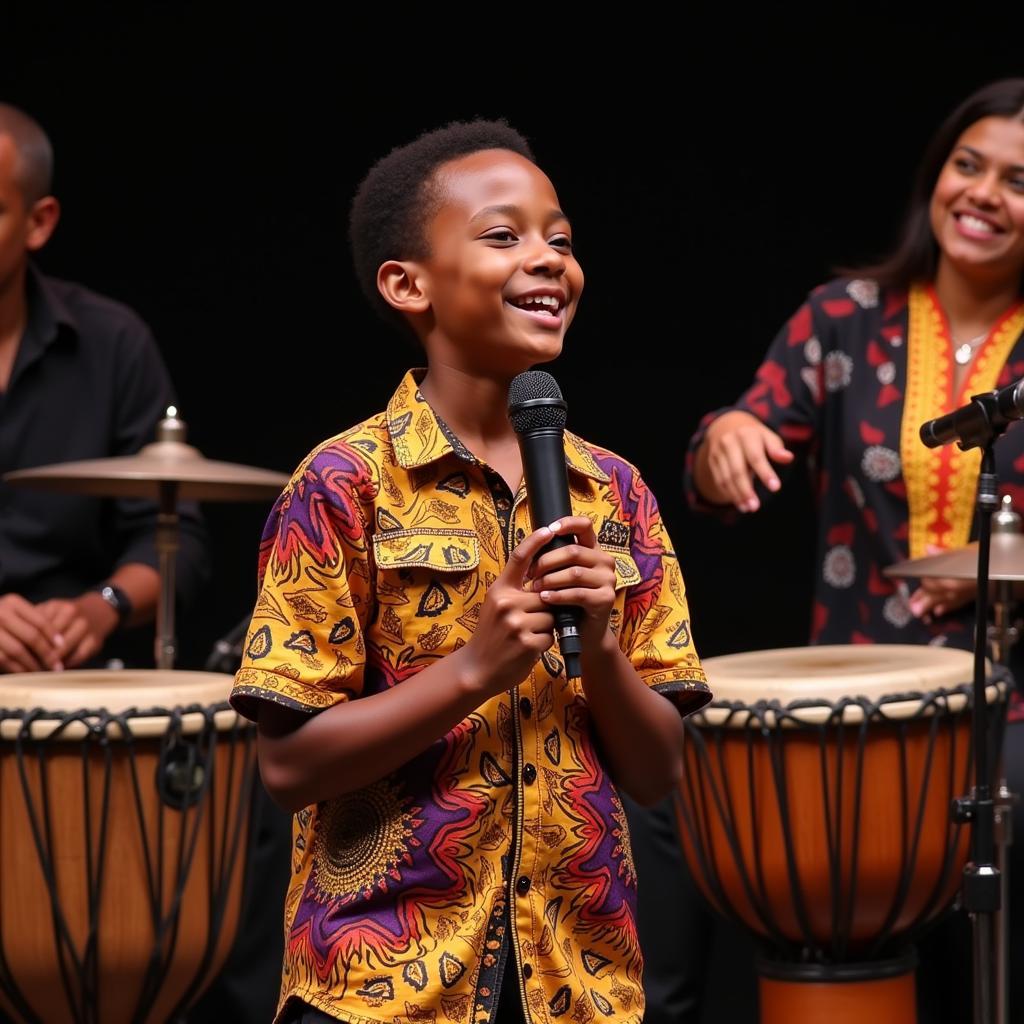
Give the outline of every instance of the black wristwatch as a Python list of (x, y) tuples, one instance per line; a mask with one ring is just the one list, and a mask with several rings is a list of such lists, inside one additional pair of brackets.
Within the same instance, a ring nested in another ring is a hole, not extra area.
[(119, 587), (108, 582), (96, 585), (93, 589), (114, 609), (118, 616), (118, 627), (123, 626), (131, 615), (132, 609), (132, 604), (126, 593)]

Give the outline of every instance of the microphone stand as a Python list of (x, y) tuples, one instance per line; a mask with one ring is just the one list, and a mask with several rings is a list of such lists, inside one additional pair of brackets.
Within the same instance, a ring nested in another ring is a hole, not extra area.
[(976, 502), (978, 521), (978, 558), (972, 718), (975, 784), (969, 796), (958, 797), (953, 801), (952, 814), (955, 823), (971, 825), (971, 859), (964, 869), (960, 902), (972, 919), (972, 940), (974, 985), (974, 1024), (992, 1024), (995, 1020), (995, 998), (993, 944), (995, 915), (1000, 911), (1002, 880), (995, 859), (995, 803), (992, 792), (988, 745), (988, 722), (986, 692), (986, 665), (989, 599), (988, 595), (992, 516), (999, 504), (994, 444), (1010, 425), (997, 404), (998, 391), (972, 396), (972, 416), (959, 441), (960, 449), (983, 448)]
[[(1009, 904), (1008, 891), (1011, 883), (1009, 854), (1013, 839), (1012, 816), (1017, 797), (1008, 787), (1004, 770), (1000, 768), (994, 801), (996, 860), (1001, 877), (1001, 906), (995, 917), (995, 964), (996, 1008), (995, 1019), (998, 1024), (1009, 1024), (1008, 990), (1009, 984)], [(1018, 639), (1019, 629), (1012, 617), (1013, 599), (1011, 581), (1003, 579), (996, 584), (993, 606), (993, 623), (989, 630), (990, 645), (995, 662), (1009, 670), (1010, 652)], [(994, 537), (1010, 535), (1020, 537), (1024, 525), (1009, 496), (1003, 496), (999, 510), (992, 516), (992, 532)]]
[(963, 870), (962, 905), (971, 917), (974, 979), (974, 1024), (994, 1024), (993, 945), (993, 921), (1001, 902), (1001, 877), (995, 862), (995, 810), (989, 771), (987, 704), (985, 695), (988, 609), (988, 571), (991, 542), (991, 517), (998, 505), (998, 495), (993, 436), (984, 446), (976, 500), (979, 528), (975, 646), (972, 717), (975, 784), (970, 795), (956, 798), (953, 803), (953, 818), (959, 824), (971, 824), (971, 859)]
[[(1013, 809), (1018, 797), (1008, 788), (1005, 771), (1001, 769), (995, 794), (994, 809), (995, 840), (997, 851), (997, 865), (1001, 878), (1001, 895), (1000, 908), (995, 917), (995, 947), (996, 1024), (1009, 1024), (1009, 907), (1008, 890), (1011, 882), (1010, 873), (1009, 849), (1013, 841)], [(1012, 603), (1010, 592), (1012, 584), (1003, 580), (998, 584), (996, 600), (994, 604), (995, 622), (992, 638), (993, 658), (1005, 668), (1009, 668), (1009, 653), (1017, 628), (1009, 622)]]

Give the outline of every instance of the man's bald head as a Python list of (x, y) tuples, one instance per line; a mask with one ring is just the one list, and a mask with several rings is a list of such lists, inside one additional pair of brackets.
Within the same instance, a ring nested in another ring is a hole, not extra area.
[(30, 207), (40, 199), (50, 194), (52, 186), (53, 164), (53, 151), (48, 136), (37, 122), (19, 109), (8, 104), (0, 103), (0, 136), (10, 137), (17, 153), (15, 175), (26, 205)]

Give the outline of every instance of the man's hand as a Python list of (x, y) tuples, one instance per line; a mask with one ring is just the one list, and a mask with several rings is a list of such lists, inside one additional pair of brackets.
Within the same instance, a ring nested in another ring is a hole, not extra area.
[(75, 668), (89, 660), (99, 653), (109, 635), (118, 627), (118, 614), (98, 593), (90, 591), (71, 599), (53, 599), (38, 606), (38, 610), (46, 617), (51, 629), (61, 640), (59, 651), (64, 668)]
[(58, 670), (63, 668), (64, 639), (42, 607), (34, 605), (20, 595), (9, 593), (0, 596), (0, 672), (10, 673)]

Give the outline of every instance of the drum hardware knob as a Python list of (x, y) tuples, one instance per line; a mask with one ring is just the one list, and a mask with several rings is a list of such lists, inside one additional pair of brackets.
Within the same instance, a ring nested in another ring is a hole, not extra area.
[(994, 533), (1022, 533), (1022, 517), (1015, 509), (1010, 495), (1004, 495), (1001, 500), (999, 509), (992, 515), (992, 529)]
[(968, 824), (974, 821), (976, 816), (976, 803), (973, 798), (961, 796), (954, 798), (951, 804), (951, 816), (954, 823), (962, 825)]
[(177, 408), (173, 405), (167, 407), (165, 417), (158, 423), (156, 433), (157, 442), (171, 442), (186, 443), (187, 427), (184, 421), (179, 417)]
[(164, 803), (178, 810), (182, 810), (196, 802), (203, 790), (206, 776), (205, 767), (201, 760), (198, 748), (193, 743), (181, 742), (169, 748), (162, 758), (157, 770), (157, 788)]

